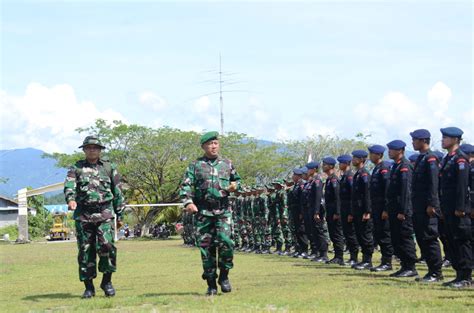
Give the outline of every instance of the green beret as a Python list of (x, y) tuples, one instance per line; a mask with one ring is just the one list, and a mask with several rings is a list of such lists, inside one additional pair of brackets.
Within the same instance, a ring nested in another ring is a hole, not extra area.
[(212, 132), (208, 132), (202, 135), (200, 139), (200, 143), (201, 145), (211, 140), (218, 139), (219, 133), (216, 131), (210, 131)]

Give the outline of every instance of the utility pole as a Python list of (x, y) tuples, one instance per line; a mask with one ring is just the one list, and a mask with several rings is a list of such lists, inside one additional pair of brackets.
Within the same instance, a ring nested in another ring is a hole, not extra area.
[(223, 105), (222, 86), (223, 82), (222, 77), (222, 69), (221, 54), (219, 54), (219, 85), (220, 103), (220, 121), (221, 131), (221, 135), (224, 135), (224, 122)]

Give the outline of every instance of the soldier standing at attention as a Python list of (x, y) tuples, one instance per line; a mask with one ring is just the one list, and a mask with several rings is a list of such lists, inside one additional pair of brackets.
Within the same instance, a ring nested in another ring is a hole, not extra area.
[(79, 265), (79, 279), (85, 283), (85, 289), (82, 298), (90, 298), (95, 296), (95, 288), (92, 281), (97, 277), (96, 262), (96, 255), (99, 255), (98, 270), (104, 274), (100, 286), (107, 297), (116, 295), (111, 281), (112, 273), (116, 271), (116, 255), (117, 251), (114, 242), (114, 232), (115, 224), (113, 211), (115, 212), (118, 226), (122, 225), (120, 220), (124, 207), (124, 199), (121, 189), (121, 178), (114, 164), (100, 157), (102, 151), (105, 147), (96, 136), (87, 136), (80, 147), (85, 152), (85, 159), (77, 162), (68, 171), (64, 186), (64, 194), (69, 210), (74, 211), (73, 217), (75, 221), (77, 244), (79, 251), (78, 259)]
[(392, 277), (413, 277), (418, 276), (415, 266), (416, 260), (416, 250), (415, 243), (413, 239), (414, 234), (412, 217), (413, 213), (411, 201), (411, 192), (412, 166), (408, 160), (404, 156), (406, 144), (400, 140), (393, 140), (387, 144), (389, 151), (389, 156), (394, 162), (390, 174), (390, 179), (386, 197), (387, 199), (386, 211), (383, 214), (383, 218), (388, 217), (390, 225), (392, 244), (396, 254), (400, 259), (401, 269), (389, 275)]
[(469, 165), (468, 156), (458, 148), (462, 139), (463, 131), (456, 127), (441, 128), (442, 138), (442, 148), (447, 149), (448, 153), (441, 162), (439, 187), (440, 207), (445, 220), (446, 234), (452, 265), (456, 272), (456, 278), (452, 281), (446, 283), (443, 285), (455, 288), (465, 288), (470, 286), (472, 282), (472, 273), (473, 259), (471, 243), (471, 221), (470, 214), (471, 210), (469, 200)]
[(369, 183), (370, 181), (370, 175), (365, 166), (365, 164), (368, 154), (365, 150), (356, 150), (352, 152), (352, 163), (356, 170), (353, 179), (353, 184), (351, 200), (351, 213), (348, 217), (348, 222), (354, 224), (356, 235), (363, 254), (363, 258), (361, 262), (353, 265), (353, 268), (359, 270), (370, 270), (372, 267), (372, 256), (374, 251), (373, 232), (373, 222), (371, 214)]
[(352, 266), (358, 263), (359, 244), (355, 232), (354, 223), (348, 223), (348, 216), (351, 211), (351, 198), (353, 183), (353, 173), (350, 166), (352, 159), (351, 155), (341, 155), (336, 159), (339, 163), (339, 170), (341, 171), (341, 175), (339, 183), (340, 187), (341, 211), (341, 217), (343, 230), (343, 234), (345, 238), (347, 247), (350, 254), (350, 258), (346, 265)]
[(335, 254), (334, 258), (325, 263), (332, 264), (344, 265), (343, 255), (344, 251), (344, 239), (341, 221), (341, 212), (340, 189), (339, 181), (335, 173), (335, 169), (336, 160), (330, 156), (323, 159), (323, 171), (328, 175), (324, 189), (325, 193), (324, 194), (326, 210), (326, 217), (330, 238), (333, 244)]
[(383, 155), (385, 151), (384, 147), (380, 145), (374, 145), (368, 148), (370, 153), (369, 157), (374, 166), (370, 181), (370, 193), (372, 214), (374, 225), (374, 245), (380, 245), (382, 257), (380, 265), (371, 269), (371, 271), (377, 272), (388, 271), (392, 270), (392, 258), (394, 251), (391, 241), (389, 221), (386, 215), (384, 219), (381, 214), (385, 211), (386, 199), (386, 190), (388, 185), (389, 175), (389, 168), (385, 162), (383, 162)]
[(427, 129), (418, 129), (411, 133), (413, 149), (420, 153), (415, 161), (412, 182), (412, 192), (413, 220), (416, 239), (421, 250), (421, 253), (427, 264), (428, 268), (428, 272), (420, 281), (429, 283), (443, 280), (442, 269), (442, 261), (440, 245), (438, 239), (439, 235), (438, 230), (439, 215), (441, 214), (439, 204), (438, 186), (439, 176), (439, 165), (438, 158), (431, 151), (429, 147), (431, 134)]
[(199, 139), (205, 155), (191, 163), (186, 170), (180, 189), (180, 194), (186, 211), (197, 215), (196, 223), (198, 236), (197, 243), (201, 253), (203, 268), (202, 278), (207, 281), (208, 287), (206, 295), (217, 295), (217, 289), (216, 281), (217, 275), (217, 266), (220, 270), (218, 282), (223, 293), (231, 292), (231, 286), (228, 276), (229, 271), (233, 266), (233, 251), (234, 245), (231, 232), (232, 214), (230, 210), (228, 197), (230, 192), (237, 190), (240, 179), (230, 160), (222, 158), (219, 154), (220, 146), (218, 138), (218, 132), (207, 132)]

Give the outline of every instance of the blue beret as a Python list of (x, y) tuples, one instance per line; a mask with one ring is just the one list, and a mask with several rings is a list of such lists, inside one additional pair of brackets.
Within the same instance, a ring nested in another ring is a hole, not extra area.
[(303, 174), (303, 170), (302, 172), (301, 168), (294, 168), (293, 170), (293, 174), (296, 175), (301, 175)]
[(353, 158), (349, 155), (340, 155), (337, 159), (338, 162), (341, 163), (350, 163), (352, 159)]
[(308, 168), (305, 166), (304, 166), (301, 168), (300, 169), (302, 172), (302, 174), (307, 174), (308, 172)]
[(319, 167), (319, 162), (315, 161), (314, 161), (307, 163), (306, 166), (308, 169), (315, 169)]
[(411, 155), (410, 155), (408, 159), (410, 160), (408, 161), (414, 162), (416, 161), (419, 155), (419, 153), (415, 153)]
[(377, 154), (383, 154), (385, 150), (385, 147), (384, 147), (380, 145), (374, 145), (368, 148), (369, 152)]
[(474, 146), (470, 144), (462, 144), (460, 147), (461, 151), (467, 154), (471, 154), (474, 153)]
[(326, 157), (322, 159), (323, 163), (330, 165), (334, 165), (336, 164), (336, 160), (332, 157)]
[(433, 151), (433, 154), (440, 160), (442, 160), (444, 157), (444, 153), (440, 151)]
[(392, 150), (400, 150), (406, 147), (406, 143), (401, 140), (394, 140), (388, 143), (387, 142), (387, 147)]
[(460, 129), (456, 127), (449, 127), (445, 128), (441, 128), (440, 130), (443, 136), (452, 137), (460, 137), (463, 135), (463, 131)]
[(354, 150), (352, 153), (353, 157), (360, 158), (367, 158), (368, 154), (365, 150)]
[(429, 139), (431, 136), (430, 132), (428, 130), (424, 129), (418, 129), (410, 133), (411, 137), (414, 139)]

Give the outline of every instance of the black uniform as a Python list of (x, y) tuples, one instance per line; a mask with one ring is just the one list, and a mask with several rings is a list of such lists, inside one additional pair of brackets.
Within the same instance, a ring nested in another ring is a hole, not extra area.
[(350, 169), (345, 172), (342, 175), (339, 182), (340, 188), (341, 214), (343, 233), (346, 241), (347, 247), (350, 253), (350, 260), (357, 262), (359, 249), (359, 244), (355, 232), (354, 223), (348, 223), (348, 215), (351, 214), (351, 199), (353, 184), (353, 173)]
[(296, 242), (296, 250), (297, 254), (307, 253), (308, 247), (308, 238), (305, 231), (303, 220), (301, 217), (304, 213), (303, 206), (303, 192), (305, 184), (305, 180), (299, 180), (293, 187), (291, 192), (292, 196), (291, 197), (294, 202), (291, 212), (293, 218), (297, 241)]
[[(326, 210), (326, 216), (330, 238), (333, 244), (336, 259), (343, 260), (344, 243), (344, 239), (341, 220), (341, 210), (340, 191), (340, 187), (338, 179), (336, 175), (332, 173), (327, 179), (325, 185), (325, 194), (324, 194)], [(334, 220), (334, 215), (338, 216), (338, 220)]]
[[(327, 258), (328, 246), (328, 239), (326, 235), (325, 222), (325, 217), (326, 213), (324, 207), (322, 206), (323, 192), (323, 183), (321, 178), (319, 174), (314, 174), (311, 187), (310, 198), (311, 219), (315, 225), (312, 229), (312, 236), (313, 240), (312, 244), (312, 253), (316, 254), (317, 257), (322, 258)], [(318, 214), (321, 218), (319, 222), (314, 220), (314, 214)]]
[[(474, 259), (474, 161), (471, 161), (470, 164), (469, 186), (470, 194), (470, 204), (471, 214), (470, 212), (471, 220), (471, 234), (472, 232), (471, 243), (472, 253), (471, 257), (473, 257)], [(474, 260), (471, 262), (473, 263), (471, 267), (472, 269), (474, 266)]]
[[(439, 171), (439, 166), (437, 157), (430, 151), (419, 155), (415, 163), (413, 173), (412, 186), (413, 221), (416, 238), (421, 250), (422, 255), (426, 262), (429, 270), (428, 274), (441, 276), (442, 260), (440, 246), (438, 239), (439, 235), (438, 231), (439, 211), (438, 181)], [(431, 217), (427, 214), (426, 210), (428, 206), (434, 207), (437, 212), (437, 216)]]
[[(415, 270), (416, 256), (416, 250), (415, 243), (413, 239), (414, 232), (413, 228), (411, 196), (412, 167), (410, 162), (404, 158), (393, 165), (390, 174), (390, 179), (386, 194), (387, 200), (387, 208), (389, 215), (392, 243), (396, 255), (400, 258), (401, 264), (403, 270)], [(401, 221), (397, 218), (397, 214), (404, 214), (405, 220)]]
[(392, 263), (392, 258), (394, 251), (391, 240), (390, 231), (390, 223), (388, 219), (382, 221), (382, 214), (386, 209), (386, 191), (388, 186), (389, 174), (389, 168), (385, 162), (380, 162), (373, 169), (370, 181), (370, 192), (372, 215), (374, 223), (374, 243), (380, 246), (382, 257), (381, 263), (388, 265)]
[(372, 263), (372, 255), (374, 250), (373, 233), (373, 220), (371, 216), (367, 221), (363, 221), (363, 215), (367, 213), (372, 213), (370, 203), (370, 194), (369, 187), (370, 175), (365, 167), (360, 169), (354, 174), (351, 202), (351, 214), (353, 217), (353, 221), (358, 242), (360, 244), (363, 255), (363, 263)]
[[(453, 266), (457, 274), (457, 280), (471, 280), (472, 268), (473, 264), (472, 257), (471, 237), (472, 237), (469, 196), (469, 191), (468, 187), (470, 166), (466, 155), (459, 149), (445, 156), (442, 162), (440, 172), (439, 193), (441, 210), (445, 220), (446, 233)], [(455, 217), (455, 211), (465, 212), (465, 217)]]

